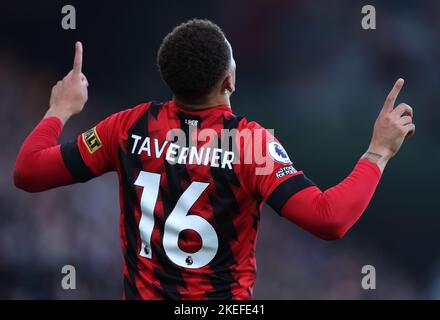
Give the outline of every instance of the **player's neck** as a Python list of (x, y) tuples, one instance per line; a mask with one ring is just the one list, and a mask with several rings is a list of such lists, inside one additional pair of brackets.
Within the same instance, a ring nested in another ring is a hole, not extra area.
[(192, 110), (197, 110), (213, 108), (220, 106), (229, 106), (230, 108), (230, 101), (229, 94), (226, 93), (222, 95), (218, 95), (214, 97), (211, 97), (202, 102), (198, 103), (193, 103), (189, 101), (183, 101), (177, 97), (173, 96), (173, 101), (178, 105), (187, 109)]

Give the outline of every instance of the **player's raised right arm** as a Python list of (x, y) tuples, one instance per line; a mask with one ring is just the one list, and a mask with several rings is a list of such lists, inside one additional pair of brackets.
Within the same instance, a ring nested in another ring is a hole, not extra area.
[(82, 67), (82, 44), (78, 41), (75, 46), (75, 54), (73, 68), (66, 76), (53, 87), (48, 110), (44, 118), (25, 140), (21, 148), (17, 157), (14, 169), (14, 184), (21, 189), (30, 192), (35, 192), (42, 191), (59, 186), (70, 184), (79, 181), (71, 173), (66, 166), (66, 160), (61, 151), (62, 146), (58, 144), (58, 139), (61, 133), (63, 126), (71, 116), (80, 112), (87, 100), (87, 88), (88, 84), (87, 80), (81, 71)]
[(50, 107), (44, 118), (55, 117), (59, 118), (64, 125), (71, 116), (80, 113), (88, 99), (88, 81), (82, 71), (83, 48), (81, 42), (77, 42), (75, 45), (75, 53), (73, 65), (73, 69), (60, 81), (52, 88), (52, 93), (50, 99)]

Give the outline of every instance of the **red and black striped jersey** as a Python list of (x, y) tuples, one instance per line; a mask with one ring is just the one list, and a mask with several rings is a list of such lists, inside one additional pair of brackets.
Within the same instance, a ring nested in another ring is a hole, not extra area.
[(279, 212), (286, 201), (296, 192), (314, 184), (301, 173), (295, 170), (286, 152), (270, 131), (233, 113), (229, 105), (194, 111), (183, 108), (172, 101), (162, 103), (150, 102), (112, 115), (70, 143), (61, 145), (61, 153), (67, 168), (75, 179), (82, 182), (110, 171), (118, 172), (119, 182), (121, 215), (120, 220), (120, 232), (124, 258), (124, 299), (250, 299), (256, 276), (255, 247), (262, 203), (266, 202)]

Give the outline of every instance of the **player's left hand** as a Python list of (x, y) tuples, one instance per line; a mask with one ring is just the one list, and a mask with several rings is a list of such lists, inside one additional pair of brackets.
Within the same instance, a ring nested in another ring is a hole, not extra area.
[(82, 72), (83, 48), (81, 42), (76, 42), (75, 47), (75, 52), (73, 68), (66, 76), (53, 87), (50, 99), (50, 108), (46, 116), (58, 116), (64, 123), (73, 115), (80, 113), (88, 99), (88, 82), (86, 77)]

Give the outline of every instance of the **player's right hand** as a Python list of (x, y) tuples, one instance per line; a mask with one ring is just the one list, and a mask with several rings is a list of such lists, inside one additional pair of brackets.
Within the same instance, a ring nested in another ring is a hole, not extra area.
[(82, 68), (83, 48), (81, 42), (76, 42), (75, 47), (75, 52), (73, 68), (66, 76), (53, 87), (50, 99), (50, 108), (48, 112), (49, 116), (57, 116), (66, 121), (69, 117), (82, 111), (83, 108), (88, 99), (88, 80), (82, 72)]
[(415, 126), (413, 122), (413, 110), (407, 103), (401, 103), (396, 107), (394, 108), (396, 99), (404, 84), (404, 80), (399, 78), (387, 97), (383, 107), (374, 125), (373, 136), (370, 144), (369, 151), (380, 155), (386, 159), (393, 157), (399, 150), (405, 138), (413, 135), (415, 131)]

